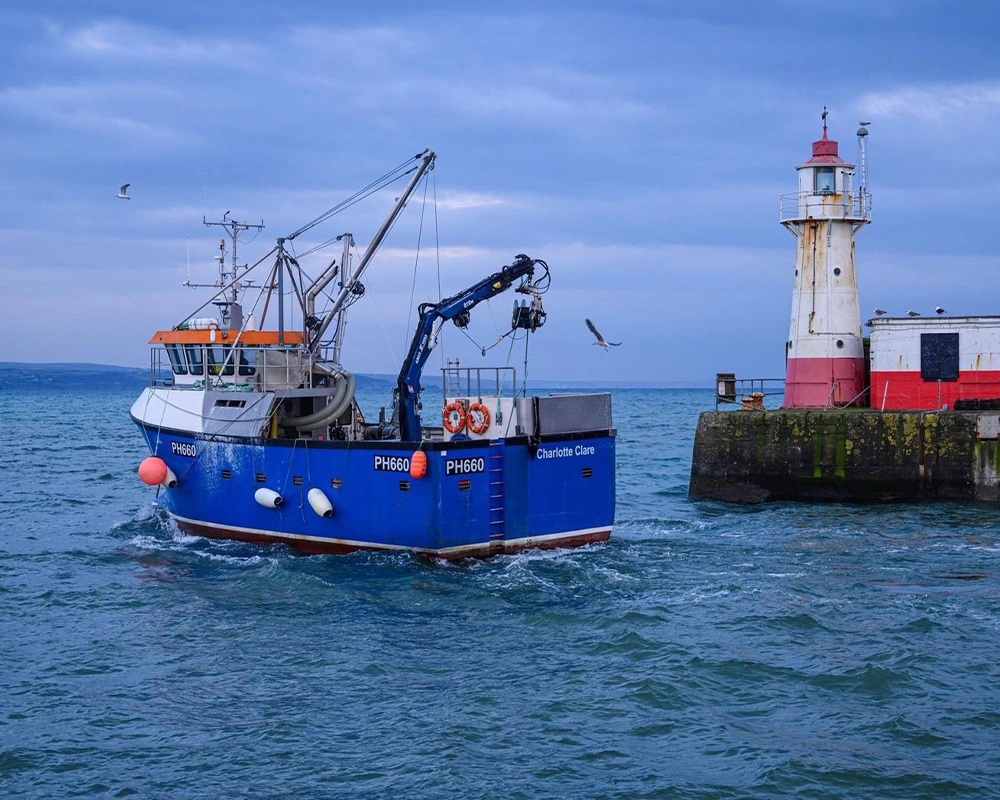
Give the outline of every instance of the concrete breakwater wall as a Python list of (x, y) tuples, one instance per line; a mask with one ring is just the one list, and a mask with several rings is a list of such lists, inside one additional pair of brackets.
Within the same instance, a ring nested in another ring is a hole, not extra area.
[(746, 503), (788, 500), (852, 502), (875, 502), (932, 499), (1000, 501), (1000, 413), (951, 411), (929, 412), (884, 412), (867, 409), (803, 410), (705, 412), (699, 417), (693, 453), (689, 491), (690, 498)]

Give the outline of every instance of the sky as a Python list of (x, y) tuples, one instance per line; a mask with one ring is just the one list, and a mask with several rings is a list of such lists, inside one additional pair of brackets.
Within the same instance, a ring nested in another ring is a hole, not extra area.
[[(1000, 4), (952, 0), (674, 2), (670, 0), (454, 2), (129, 2), (44, 0), (0, 6), (6, 45), (0, 55), (0, 225), (0, 361), (149, 365), (149, 337), (188, 318), (208, 297), (182, 284), (215, 281), (220, 230), (202, 224), (229, 216), (266, 227), (241, 239), (237, 260), (253, 264), (285, 236), (427, 147), (438, 153), (434, 171), (414, 196), (363, 277), (367, 295), (350, 310), (342, 364), (357, 373), (396, 373), (415, 324), (415, 305), (459, 292), (524, 253), (548, 262), (547, 324), (530, 338), (529, 376), (547, 380), (710, 385), (717, 371), (745, 378), (782, 378), (796, 243), (778, 222), (779, 196), (796, 190), (796, 167), (809, 157), (826, 106), (830, 133), (845, 160), (856, 162), (858, 121), (869, 121), (868, 183), (873, 199), (872, 223), (858, 233), (856, 248), (862, 320), (877, 306), (895, 314), (944, 306), (950, 314), (997, 314), (1000, 252), (995, 236), (1000, 190)], [(455, 356), (466, 366), (524, 365), (524, 343), (481, 351), (509, 327), (512, 292), (476, 307), (467, 338), (451, 328), (433, 359)], [(295, 240), (295, 254), (350, 230), (362, 252), (399, 195), (390, 187)], [(339, 253), (339, 246), (300, 259), (313, 277)], [(620, 346), (608, 352), (593, 345), (585, 317)], [(128, 202), (114, 198), (122, 183), (131, 183)]]

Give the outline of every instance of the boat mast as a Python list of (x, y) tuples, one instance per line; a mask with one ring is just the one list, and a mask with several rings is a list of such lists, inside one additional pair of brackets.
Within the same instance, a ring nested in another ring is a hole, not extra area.
[[(227, 272), (225, 261), (225, 239), (220, 240), (220, 255), (215, 258), (219, 263), (219, 281), (211, 286), (223, 287), (222, 300), (214, 301), (220, 310), (223, 327), (229, 327), (231, 313), (235, 312), (237, 327), (242, 327), (242, 311), (239, 305), (239, 297), (241, 290), (249, 285), (244, 286), (239, 279), (238, 272), (240, 268), (237, 262), (237, 244), (240, 233), (253, 228), (259, 230), (265, 228), (263, 220), (258, 224), (237, 221), (228, 217), (231, 212), (227, 211), (220, 222), (209, 222), (203, 215), (203, 225), (224, 227), (231, 241), (231, 266)], [(192, 284), (186, 280), (185, 285), (200, 288), (208, 288), (208, 285)], [(228, 284), (228, 294), (225, 290)]]
[[(343, 307), (340, 312), (338, 318), (333, 347), (333, 362), (340, 365), (340, 356), (343, 339), (346, 327), (346, 323), (347, 307)], [(344, 235), (344, 248), (341, 262), (340, 281), (340, 289), (343, 290), (344, 284), (344, 275), (347, 271), (349, 266), (350, 251), (350, 247), (354, 244), (352, 235), (348, 233)]]

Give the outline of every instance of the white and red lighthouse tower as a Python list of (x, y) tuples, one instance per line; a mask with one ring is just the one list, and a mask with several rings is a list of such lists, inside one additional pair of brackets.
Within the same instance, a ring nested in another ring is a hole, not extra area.
[(854, 188), (854, 166), (839, 157), (837, 142), (827, 138), (826, 109), (823, 110), (823, 137), (812, 144), (812, 157), (798, 168), (798, 191), (781, 197), (780, 221), (797, 240), (790, 328), (786, 349), (786, 376), (783, 408), (822, 408), (862, 402), (865, 386), (864, 351), (855, 263), (854, 236), (870, 219), (870, 197), (865, 188), (865, 122), (858, 132), (862, 162), (861, 181)]

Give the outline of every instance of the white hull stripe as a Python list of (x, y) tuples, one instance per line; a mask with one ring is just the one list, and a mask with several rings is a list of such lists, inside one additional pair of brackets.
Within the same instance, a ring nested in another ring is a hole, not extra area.
[(479, 549), (498, 543), (505, 546), (530, 547), (541, 543), (602, 533), (611, 533), (612, 526), (602, 526), (550, 534), (512, 539), (501, 539), (437, 549), (335, 538), (286, 533), (206, 522), (170, 514), (176, 521), (213, 529), (236, 532), (280, 540), (310, 541), (324, 544), (358, 548), (392, 550), (442, 555), (452, 554), (471, 549)]

